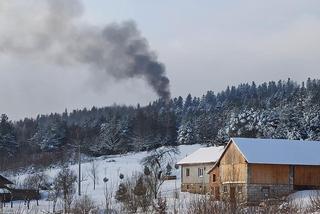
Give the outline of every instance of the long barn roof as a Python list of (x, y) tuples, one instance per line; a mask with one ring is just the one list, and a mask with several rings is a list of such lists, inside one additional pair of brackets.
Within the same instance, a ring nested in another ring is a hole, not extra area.
[(272, 164), (305, 165), (320, 165), (320, 141), (309, 141), (295, 140), (273, 139), (242, 138), (232, 138), (230, 142), (234, 142), (249, 164), (250, 163)]
[(193, 164), (210, 163), (214, 163), (218, 160), (224, 149), (223, 145), (218, 147), (209, 147), (201, 148), (197, 150), (191, 154), (181, 160), (177, 163), (178, 165), (187, 164)]

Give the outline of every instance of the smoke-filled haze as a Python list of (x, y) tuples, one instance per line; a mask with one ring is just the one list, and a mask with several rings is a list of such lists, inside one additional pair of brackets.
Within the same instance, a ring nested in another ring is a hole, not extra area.
[(171, 90), (173, 96), (192, 94), (199, 97), (208, 90), (220, 90), (231, 84), (254, 81), (259, 82), (291, 78), (297, 81), (302, 81), (308, 78), (319, 78), (320, 38), (320, 2), (291, 0), (258, 2), (258, 1), (239, 1), (227, 2), (204, 0), (201, 4), (197, 1), (141, 1), (121, 0), (117, 1), (83, 0), (0, 0), (0, 7), (0, 112), (8, 114), (11, 119), (18, 119), (27, 116), (35, 116), (39, 113), (61, 112), (66, 108), (71, 109), (96, 106), (103, 106), (115, 103), (126, 104), (147, 103), (159, 97), (168, 98)]
[[(92, 79), (96, 79), (103, 83), (103, 81), (111, 76), (117, 79), (137, 78), (144, 78), (160, 97), (166, 99), (170, 99), (169, 80), (165, 75), (165, 68), (163, 64), (157, 61), (157, 56), (150, 50), (147, 40), (141, 34), (137, 28), (136, 24), (132, 21), (117, 23), (111, 23), (101, 28), (94, 26), (85, 24), (79, 21), (83, 10), (82, 4), (77, 0), (48, 0), (36, 1), (32, 0), (30, 1), (5, 1), (2, 6), (4, 16), (1, 23), (4, 27), (1, 32), (0, 45), (0, 49), (3, 54), (15, 57), (28, 58), (32, 61), (38, 59), (47, 64), (53, 64), (62, 66), (73, 66), (80, 63), (84, 66), (88, 65), (92, 71), (91, 75)], [(6, 9), (11, 13), (6, 18)], [(29, 12), (37, 8), (33, 15)]]

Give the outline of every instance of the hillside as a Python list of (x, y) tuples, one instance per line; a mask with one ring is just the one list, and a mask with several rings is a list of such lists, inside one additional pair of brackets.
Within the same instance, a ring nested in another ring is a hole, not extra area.
[[(103, 181), (104, 178), (108, 178), (107, 187), (108, 191), (112, 196), (112, 207), (120, 206), (119, 205), (114, 198), (114, 195), (120, 182), (124, 182), (119, 177), (120, 173), (124, 175), (124, 180), (129, 179), (138, 173), (143, 171), (143, 167), (140, 162), (144, 158), (150, 154), (147, 152), (140, 152), (136, 153), (130, 153), (123, 155), (112, 155), (89, 159), (86, 159), (82, 165), (82, 195), (87, 195), (101, 208), (105, 207), (105, 191), (106, 187)], [(161, 194), (169, 200), (171, 199), (176, 191), (180, 192), (180, 170), (173, 168), (172, 175), (177, 175), (177, 180), (165, 181), (162, 187)], [(44, 197), (39, 202), (39, 206), (36, 205), (36, 201), (32, 201), (29, 212), (34, 213), (40, 213), (44, 210), (46, 212), (52, 210), (52, 201), (48, 199), (48, 191), (43, 191), (42, 196)], [(198, 144), (193, 145), (182, 145), (178, 147), (179, 154), (175, 155), (174, 158), (175, 162), (190, 154), (203, 146)], [(25, 178), (34, 173), (32, 171), (18, 175), (13, 175), (8, 178), (13, 179), (18, 186), (23, 183)], [(54, 168), (50, 168), (42, 171), (48, 176), (50, 183), (61, 169), (59, 166)], [(97, 168), (97, 182), (95, 191), (93, 188), (93, 182), (90, 176), (90, 172), (93, 161)], [(27, 211), (27, 209), (23, 201), (16, 201), (13, 209), (5, 208), (5, 211), (9, 212), (13, 210), (17, 211), (19, 209)], [(78, 164), (71, 164), (67, 166), (76, 173), (78, 172)], [(63, 205), (63, 201), (59, 200), (57, 204), (57, 210), (61, 209)], [(75, 194), (75, 199), (79, 197)], [(183, 193), (181, 197), (184, 197)], [(187, 194), (185, 197), (188, 198)]]
[[(86, 154), (96, 156), (111, 154), (121, 154), (133, 151), (146, 151), (163, 146), (172, 145), (193, 144), (197, 143), (215, 145), (224, 144), (229, 137), (237, 136), (244, 137), (275, 138), (314, 140), (320, 140), (320, 120), (319, 116), (320, 92), (320, 80), (309, 80), (299, 84), (289, 79), (286, 81), (270, 82), (257, 85), (253, 82), (230, 87), (223, 91), (216, 93), (209, 91), (201, 97), (193, 97), (189, 95), (185, 98), (180, 97), (172, 98), (168, 103), (160, 99), (146, 106), (116, 106), (68, 111), (61, 114), (40, 115), (34, 119), (26, 118), (19, 121), (12, 122), (6, 115), (2, 115), (0, 125), (0, 148), (2, 159), (0, 169), (15, 169), (29, 165), (39, 167), (48, 165), (52, 163), (66, 161), (73, 156), (77, 146), (81, 144), (81, 151)], [(57, 156), (62, 157), (57, 160)]]

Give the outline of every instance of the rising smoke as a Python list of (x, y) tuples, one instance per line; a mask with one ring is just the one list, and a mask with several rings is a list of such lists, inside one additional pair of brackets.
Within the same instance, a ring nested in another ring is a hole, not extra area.
[(91, 66), (92, 73), (92, 78), (98, 78), (101, 82), (101, 74), (106, 81), (111, 76), (117, 79), (141, 78), (148, 82), (148, 83), (160, 97), (166, 100), (170, 99), (169, 80), (166, 76), (165, 67), (162, 63), (158, 62), (157, 57), (154, 52), (150, 50), (147, 40), (143, 37), (133, 21), (129, 21), (121, 23), (114, 23), (101, 27), (87, 24), (81, 19), (83, 14), (83, 6), (79, 0), (31, 0), (27, 1), (11, 0), (1, 0), (0, 5), (0, 53), (7, 55), (14, 55), (20, 57), (41, 60), (45, 62), (69, 66), (82, 64)]

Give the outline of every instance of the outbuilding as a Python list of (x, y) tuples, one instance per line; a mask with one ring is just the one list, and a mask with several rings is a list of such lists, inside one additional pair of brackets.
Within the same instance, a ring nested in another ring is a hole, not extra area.
[(232, 138), (228, 143), (222, 154), (213, 167), (207, 172), (210, 176), (210, 188), (212, 193), (216, 199), (235, 201), (242, 203), (253, 204), (258, 203), (262, 200), (269, 198), (278, 198), (289, 194), (297, 190), (316, 189), (320, 188), (320, 141), (305, 141), (295, 140), (273, 139), (234, 138)]
[(202, 194), (210, 192), (209, 183), (209, 176), (206, 172), (211, 168), (212, 168), (215, 163), (223, 152), (224, 148), (222, 145), (218, 147), (211, 147), (201, 148), (179, 161), (177, 164), (181, 166), (181, 191), (183, 192), (198, 193)]
[(1, 175), (0, 176), (0, 202), (3, 202), (10, 201), (12, 197), (12, 193), (10, 188), (13, 183), (14, 182), (12, 182), (6, 178)]

